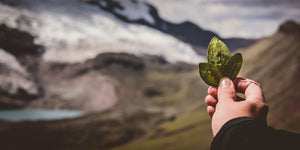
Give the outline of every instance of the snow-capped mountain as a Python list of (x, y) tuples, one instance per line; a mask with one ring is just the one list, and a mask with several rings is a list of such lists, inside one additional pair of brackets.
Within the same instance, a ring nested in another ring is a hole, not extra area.
[[(42, 57), (47, 61), (66, 62), (80, 62), (93, 57), (100, 53), (109, 52), (122, 52), (133, 53), (137, 55), (149, 54), (162, 56), (171, 62), (180, 61), (184, 61), (192, 63), (197, 63), (205, 59), (194, 52), (191, 46), (171, 36), (149, 27), (141, 25), (127, 23), (117, 17), (113, 14), (103, 9), (99, 9), (99, 6), (91, 5), (86, 1), (70, 0), (46, 0), (42, 1), (28, 0), (5, 0), (0, 6), (0, 23), (8, 26), (12, 28), (17, 28), (30, 33), (36, 37), (35, 43), (45, 46), (45, 52)], [(148, 13), (150, 8), (148, 4), (134, 1), (122, 1), (120, 9), (114, 9), (115, 13), (125, 17), (129, 20), (143, 20), (148, 23), (155, 24), (155, 19)], [(97, 1), (101, 7), (109, 4), (104, 1)]]
[[(143, 0), (139, 1), (135, 0), (85, 0), (87, 3), (98, 6), (101, 9), (109, 12), (121, 20), (126, 22), (145, 25), (152, 28), (167, 34), (171, 35), (177, 39), (186, 43), (190, 44), (197, 53), (201, 55), (206, 55), (207, 46), (213, 36), (217, 36), (224, 41), (232, 52), (239, 48), (243, 48), (247, 47), (257, 41), (253, 39), (231, 38), (224, 39), (217, 34), (211, 31), (205, 30), (200, 27), (194, 23), (190, 21), (184, 21), (180, 23), (174, 23), (160, 17), (158, 10), (152, 5), (148, 3), (152, 0)], [(186, 4), (182, 0), (182, 5)], [(182, 12), (174, 12), (174, 14), (180, 13)]]

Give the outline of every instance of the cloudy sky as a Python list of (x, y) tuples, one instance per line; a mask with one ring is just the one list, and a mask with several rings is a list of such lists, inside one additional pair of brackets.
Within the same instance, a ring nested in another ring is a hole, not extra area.
[(157, 7), (161, 16), (162, 17), (170, 21), (178, 23), (187, 20), (189, 20), (197, 24), (203, 28), (214, 31), (223, 37), (240, 37), (253, 38), (267, 36), (275, 32), (280, 24), (286, 20), (289, 19), (300, 21), (300, 0), (145, 0)]

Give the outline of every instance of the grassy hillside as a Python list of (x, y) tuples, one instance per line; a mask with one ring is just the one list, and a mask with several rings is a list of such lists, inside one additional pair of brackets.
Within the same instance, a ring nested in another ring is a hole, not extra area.
[[(256, 80), (261, 83), (268, 103), (270, 105), (269, 124), (274, 127), (277, 128), (300, 132), (300, 103), (299, 99), (300, 95), (300, 86), (297, 84), (300, 83), (299, 63), (300, 47), (299, 25), (292, 22), (287, 22), (281, 26), (278, 32), (271, 36), (263, 39), (247, 49), (243, 51), (244, 63), (240, 76), (242, 76)], [(211, 139), (212, 139), (210, 125), (210, 120), (207, 115), (202, 95), (198, 102), (199, 103), (186, 103), (185, 109), (178, 114), (175, 121), (171, 122), (166, 122), (149, 132), (142, 138), (138, 139), (120, 147), (115, 148), (112, 150), (154, 150), (158, 149), (175, 150), (209, 150)], [(194, 78), (200, 78), (196, 72)], [(203, 82), (196, 79), (195, 82)], [(185, 99), (180, 99), (180, 101), (185, 101)], [(207, 95), (203, 93), (198, 93), (201, 94)], [(179, 80), (185, 80), (183, 78)]]
[[(156, 72), (148, 73), (152, 85), (154, 85), (158, 89), (163, 89), (164, 96), (160, 96), (152, 99), (167, 107), (165, 108), (170, 110), (172, 115), (168, 121), (151, 130), (144, 136), (122, 147), (116, 148), (114, 149), (137, 150), (146, 150), (163, 149), (168, 150), (197, 149), (201, 148), (204, 149), (208, 149), (212, 137), (210, 127), (210, 120), (206, 112), (206, 107), (204, 103), (204, 97), (206, 96), (207, 86), (203, 84), (198, 74), (198, 70), (195, 69), (187, 73), (182, 74), (174, 73), (163, 73)], [(162, 86), (161, 84), (170, 85), (166, 87)]]
[(269, 119), (269, 124), (277, 128), (281, 128), (290, 130), (300, 132), (300, 103), (299, 99), (300, 95), (300, 45), (300, 25), (294, 22), (289, 21), (281, 25), (277, 33), (267, 38), (261, 40), (246, 50), (242, 52), (245, 60), (244, 65), (242, 68), (242, 75), (258, 81), (262, 85), (267, 102), (270, 108)]
[[(197, 65), (177, 64), (172, 67), (161, 68), (160, 70), (154, 69), (155, 70), (150, 69), (146, 71), (144, 75), (137, 75), (133, 74), (130, 76), (118, 76), (121, 85), (127, 85), (131, 84), (132, 85), (127, 87), (122, 86), (118, 87), (120, 97), (124, 97), (124, 103), (121, 102), (121, 107), (131, 107), (127, 110), (135, 109), (134, 106), (139, 107), (142, 105), (131, 105), (141, 100), (144, 104), (145, 109), (150, 108), (149, 102), (155, 102), (155, 105), (163, 108), (168, 118), (168, 120), (148, 132), (142, 137), (130, 142), (122, 147), (115, 148), (115, 149), (138, 150), (143, 150), (164, 149), (168, 150), (197, 149), (201, 148), (204, 149), (209, 149), (210, 142), (212, 138), (210, 127), (210, 120), (206, 112), (206, 107), (204, 103), (204, 98), (206, 95), (208, 86), (202, 82), (199, 76)], [(151, 88), (161, 94), (159, 94), (152, 96), (145, 96), (140, 93), (141, 89), (144, 91)], [(135, 91), (140, 94), (135, 95), (128, 95), (128, 91)], [(140, 84), (133, 86), (137, 79)], [(182, 68), (191, 68), (183, 71)]]

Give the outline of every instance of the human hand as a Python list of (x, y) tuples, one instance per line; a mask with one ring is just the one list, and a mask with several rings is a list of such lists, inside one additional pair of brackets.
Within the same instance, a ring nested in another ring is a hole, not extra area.
[[(208, 90), (208, 94), (205, 99), (205, 103), (209, 106), (207, 106), (207, 111), (210, 116), (212, 120), (212, 127), (213, 135), (215, 136), (222, 126), (228, 121), (235, 118), (242, 117), (251, 117), (261, 121), (266, 122), (268, 110), (268, 107), (265, 101), (263, 93), (261, 88), (259, 84), (254, 81), (248, 79), (242, 78), (236, 78), (233, 83), (229, 78), (224, 78), (220, 79), (219, 87), (210, 87)], [(244, 93), (246, 100), (242, 99), (236, 95), (236, 92)]]

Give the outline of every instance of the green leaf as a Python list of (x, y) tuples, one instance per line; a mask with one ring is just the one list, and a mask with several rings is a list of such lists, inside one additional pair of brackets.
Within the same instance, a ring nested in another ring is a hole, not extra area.
[(242, 55), (239, 53), (237, 53), (233, 56), (231, 56), (230, 52), (227, 46), (222, 41), (215, 37), (214, 36), (209, 44), (207, 54), (208, 63), (200, 63), (199, 66), (199, 72), (201, 77), (204, 81), (206, 83), (209, 85), (214, 86), (218, 86), (220, 79), (224, 77), (227, 77), (233, 80), (236, 78), (241, 68), (243, 61)]
[(199, 72), (201, 77), (204, 81), (206, 83), (209, 85), (214, 86), (218, 86), (219, 82), (219, 81), (222, 77), (221, 73), (220, 72), (217, 67), (212, 64), (208, 63), (200, 63), (199, 66)]
[(231, 56), (230, 52), (227, 46), (220, 40), (217, 37), (213, 37), (209, 44), (208, 49), (207, 55), (208, 61), (208, 63), (210, 63), (214, 65), (219, 68), (219, 69), (227, 63), (227, 61)]
[(226, 70), (225, 75), (223, 72), (223, 76), (226, 77), (231, 78), (229, 79), (234, 80), (237, 76), (241, 68), (243, 61), (243, 59), (241, 53), (237, 53), (230, 58), (225, 66), (225, 70), (224, 68), (225, 72)]

